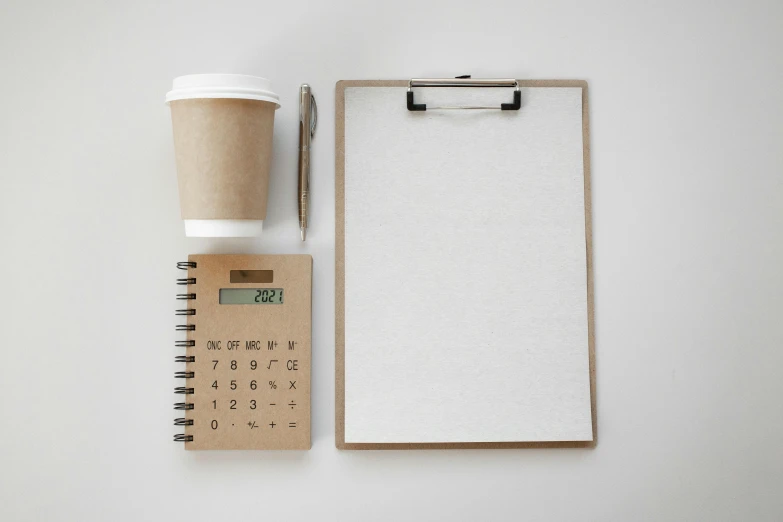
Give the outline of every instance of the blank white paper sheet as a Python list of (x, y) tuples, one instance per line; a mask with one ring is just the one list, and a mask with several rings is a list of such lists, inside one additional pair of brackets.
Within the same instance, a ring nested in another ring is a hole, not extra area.
[[(521, 111), (480, 110), (408, 112), (405, 103), (406, 87), (345, 87), (345, 443), (416, 443), (592, 441), (589, 361), (582, 110), (581, 87), (523, 87)], [(435, 104), (480, 104), (512, 101), (509, 89), (416, 89), (416, 102)]]

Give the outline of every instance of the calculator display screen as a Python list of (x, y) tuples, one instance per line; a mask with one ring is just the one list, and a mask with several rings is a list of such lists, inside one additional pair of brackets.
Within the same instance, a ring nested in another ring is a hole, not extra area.
[(283, 304), (283, 298), (284, 290), (281, 288), (266, 288), (262, 289), (242, 288), (224, 288), (219, 290), (219, 304)]

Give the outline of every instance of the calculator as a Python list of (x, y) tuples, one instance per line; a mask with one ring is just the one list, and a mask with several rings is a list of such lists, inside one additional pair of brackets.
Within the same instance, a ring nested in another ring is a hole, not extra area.
[(174, 359), (184, 365), (184, 370), (174, 373), (177, 380), (175, 409), (182, 412), (174, 423), (183, 429), (173, 437), (188, 450), (231, 449), (282, 449), (305, 450), (311, 447), (310, 405), (312, 277), (312, 257), (308, 255), (190, 255), (188, 261), (176, 264), (183, 272), (177, 282), (180, 288), (176, 298), (187, 306), (178, 307), (176, 313), (181, 320), (176, 328), (184, 338), (175, 341), (176, 348), (185, 350)]

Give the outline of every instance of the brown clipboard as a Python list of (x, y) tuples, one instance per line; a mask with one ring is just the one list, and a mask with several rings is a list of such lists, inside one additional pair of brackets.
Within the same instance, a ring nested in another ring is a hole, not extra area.
[(584, 80), (518, 80), (519, 87), (577, 87), (582, 89), (582, 118), (586, 255), (589, 373), (593, 441), (524, 442), (394, 443), (345, 443), (345, 89), (349, 87), (406, 87), (410, 85), (408, 80), (343, 80), (336, 83), (335, 98), (335, 317), (335, 440), (337, 449), (352, 450), (428, 449), (494, 449), (517, 448), (594, 448), (597, 443), (597, 422), (595, 366), (594, 289), (593, 276), (591, 208), (588, 85)]

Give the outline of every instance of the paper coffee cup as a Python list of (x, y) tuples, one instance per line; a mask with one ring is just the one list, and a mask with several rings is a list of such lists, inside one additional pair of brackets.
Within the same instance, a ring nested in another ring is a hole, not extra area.
[(274, 114), (279, 105), (279, 97), (271, 89), (271, 81), (259, 77), (230, 74), (201, 74), (178, 77), (174, 80), (173, 89), (166, 95), (166, 102), (171, 109), (181, 213), (185, 226), (186, 236), (203, 237), (243, 237), (256, 236), (261, 233), (266, 215), (273, 140)]

